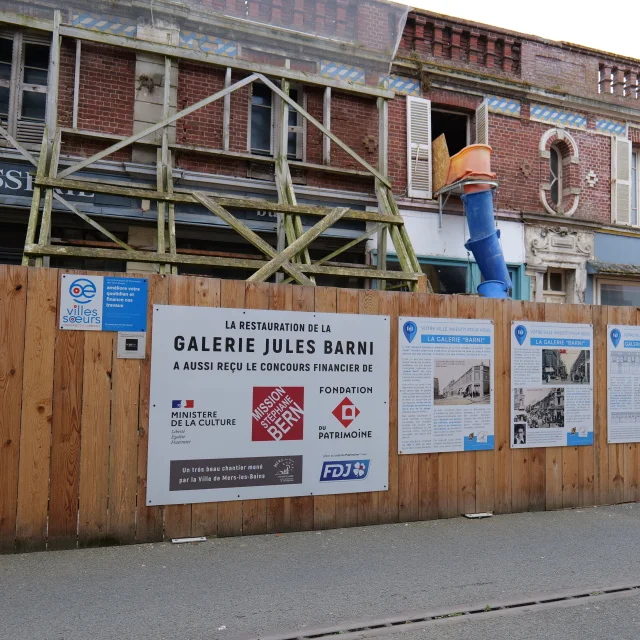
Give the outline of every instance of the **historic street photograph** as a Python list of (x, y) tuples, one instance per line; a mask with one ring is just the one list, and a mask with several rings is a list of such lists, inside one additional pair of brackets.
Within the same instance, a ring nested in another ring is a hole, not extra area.
[(561, 384), (565, 385), (572, 384), (590, 384), (590, 351), (577, 349), (542, 349), (542, 360), (541, 379), (543, 384), (550, 384), (554, 385)]
[(466, 359), (464, 360), (436, 360), (434, 370), (434, 404), (437, 406), (475, 404), (490, 404), (490, 367), (488, 361), (477, 359)]
[(531, 428), (564, 428), (565, 423), (564, 416), (565, 393), (562, 387), (554, 388), (533, 388), (529, 389), (519, 388), (514, 388), (514, 427), (525, 426), (524, 432)]

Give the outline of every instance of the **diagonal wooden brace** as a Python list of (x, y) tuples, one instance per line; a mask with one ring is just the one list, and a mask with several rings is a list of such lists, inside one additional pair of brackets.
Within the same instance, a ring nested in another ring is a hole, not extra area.
[(283, 251), (250, 277), (249, 276), (248, 281), (259, 282), (264, 282), (272, 275), (281, 268), (285, 268), (285, 264), (294, 256), (299, 252), (306, 247), (322, 233), (331, 226), (347, 212), (349, 208), (335, 208), (325, 217), (291, 244)]
[[(124, 249), (127, 250), (133, 250), (130, 246), (118, 238), (98, 223), (82, 212), (60, 195), (54, 191), (53, 198), (62, 204), (88, 224), (92, 226), (97, 230)], [(0, 126), (0, 134), (11, 144), (33, 165), (38, 167), (38, 163), (33, 155), (21, 144), (7, 132), (4, 128)], [(31, 243), (29, 240), (27, 244)]]
[(113, 145), (78, 163), (69, 167), (58, 174), (58, 178), (64, 178), (105, 157), (169, 125), (183, 117), (190, 114), (236, 90), (258, 79), (258, 75), (254, 74), (243, 79), (232, 85), (221, 90), (169, 117), (125, 139), (118, 142)]
[[(270, 258), (274, 258), (278, 255), (276, 250), (243, 223), (221, 206), (205, 192), (194, 191), (193, 196), (197, 201), (232, 227), (235, 231)], [(289, 263), (285, 263), (281, 267), (300, 284), (304, 285), (313, 286), (313, 281), (301, 272), (296, 266)]]

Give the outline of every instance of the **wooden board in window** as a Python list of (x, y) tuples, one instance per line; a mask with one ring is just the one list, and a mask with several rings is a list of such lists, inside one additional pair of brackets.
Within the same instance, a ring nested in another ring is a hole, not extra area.
[(450, 159), (445, 134), (442, 134), (432, 142), (432, 162), (433, 166), (432, 171), (433, 194), (446, 185)]

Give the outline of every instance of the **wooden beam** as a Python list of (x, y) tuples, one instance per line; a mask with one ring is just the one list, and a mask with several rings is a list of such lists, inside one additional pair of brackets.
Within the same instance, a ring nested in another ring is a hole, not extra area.
[[(324, 92), (323, 101), (323, 125), (329, 130), (331, 130), (331, 87), (326, 87)], [(331, 139), (327, 136), (323, 136), (323, 164), (330, 165), (331, 159)]]
[(46, 99), (46, 121), (49, 135), (48, 148), (51, 150), (55, 138), (58, 134), (57, 129), (58, 107), (59, 83), (60, 54), (61, 38), (60, 34), (61, 20), (61, 14), (60, 10), (55, 10), (54, 14), (52, 40), (50, 51), (48, 75)]
[(76, 40), (76, 54), (75, 59), (74, 82), (73, 104), (72, 119), (72, 125), (73, 129), (77, 129), (78, 123), (79, 99), (81, 65), (81, 58), (82, 40)]
[[(150, 263), (163, 263), (168, 262), (180, 265), (198, 265), (245, 269), (259, 269), (267, 263), (263, 260), (257, 260), (178, 254), (174, 256), (167, 254), (162, 256), (153, 251), (123, 251), (116, 249), (87, 248), (72, 246), (42, 246), (35, 244), (25, 245), (25, 255), (32, 256), (53, 256), (91, 258), (120, 260)], [(316, 265), (296, 265), (302, 273), (321, 275), (330, 275), (371, 279), (377, 279), (381, 278), (391, 280), (417, 282), (419, 276), (415, 274), (407, 274), (400, 271), (391, 271), (381, 272), (374, 269)]]
[(287, 104), (299, 113), (320, 130), (323, 134), (327, 136), (344, 151), (365, 168), (389, 188), (391, 188), (390, 180), (381, 174), (347, 145), (325, 127), (315, 118), (283, 92), (280, 88), (261, 74), (257, 72), (256, 76), (274, 92), (287, 102)]
[(60, 172), (59, 177), (64, 178), (117, 151), (169, 125), (183, 117), (192, 113), (236, 90), (256, 80), (259, 77), (255, 74), (245, 78), (234, 84), (217, 92), (156, 124), (149, 127), (103, 150)]
[[(30, 245), (34, 243), (38, 221), (41, 196), (41, 189), (38, 185), (34, 186), (32, 200), (25, 241), (25, 245)], [(47, 146), (48, 132), (45, 124), (39, 160), (37, 167), (37, 177), (43, 178), (46, 170)], [(24, 252), (22, 260), (22, 266), (29, 266), (29, 261), (28, 256)], [(3, 136), (6, 132), (2, 128)]]
[[(217, 66), (245, 71), (251, 73), (262, 73), (277, 78), (284, 77), (291, 81), (318, 86), (327, 86), (350, 93), (371, 97), (384, 97), (390, 99), (394, 99), (394, 93), (370, 86), (351, 83), (291, 69), (285, 70), (278, 66), (253, 62), (246, 60), (231, 58), (172, 45), (144, 41), (123, 36), (108, 34), (80, 28), (62, 25), (61, 30), (61, 35), (74, 38), (141, 51), (178, 58), (193, 60)], [(0, 22), (10, 20), (3, 20), (3, 12), (0, 12)]]
[[(229, 151), (229, 142), (230, 120), (230, 94), (228, 94), (224, 97), (223, 106), (223, 150), (227, 152)], [(230, 67), (227, 67), (225, 71), (225, 88), (227, 88), (231, 85), (232, 71)]]
[[(194, 196), (198, 202), (222, 219), (246, 240), (252, 244), (270, 258), (276, 257), (277, 253), (270, 245), (244, 224), (238, 220), (204, 192), (194, 192)], [(308, 285), (314, 285), (313, 281), (306, 276), (295, 266), (289, 263), (282, 266), (299, 284)]]
[[(198, 202), (191, 190), (176, 190), (173, 195), (160, 193), (152, 188), (144, 189), (129, 187), (121, 187), (111, 184), (106, 184), (84, 180), (60, 179), (51, 179), (44, 176), (40, 179), (36, 178), (36, 184), (42, 187), (51, 187), (70, 190), (78, 190), (136, 198), (179, 203), (194, 203)], [(330, 207), (299, 204), (294, 206), (255, 198), (240, 198), (218, 197), (212, 193), (210, 194), (221, 206), (229, 208), (241, 208), (253, 210), (261, 210), (315, 216), (325, 216), (333, 209)], [(398, 216), (350, 209), (343, 219), (378, 222), (383, 222), (391, 224), (404, 225), (404, 220)]]
[(347, 208), (336, 208), (328, 215), (299, 237), (291, 244), (257, 272), (247, 279), (249, 281), (260, 282), (264, 282), (287, 262), (302, 250), (307, 247), (328, 228), (337, 222), (348, 210)]

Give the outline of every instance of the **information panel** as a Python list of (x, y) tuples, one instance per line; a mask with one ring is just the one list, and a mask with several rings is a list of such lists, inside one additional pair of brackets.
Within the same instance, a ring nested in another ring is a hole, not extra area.
[(593, 445), (593, 333), (591, 324), (543, 323), (519, 321), (512, 322), (511, 361), (511, 448), (522, 448)]
[(73, 275), (64, 274), (61, 280), (59, 329), (70, 330), (116, 331), (126, 331), (145, 332), (147, 319), (148, 280), (144, 278), (108, 277), (103, 276)]
[(147, 504), (156, 505), (376, 491), (388, 489), (389, 317), (378, 316), (165, 306), (155, 306), (153, 319)]
[(417, 318), (400, 317), (399, 322), (399, 413), (398, 448), (400, 454), (463, 451), (490, 450), (494, 448), (494, 398), (493, 383), (494, 329), (492, 321), (481, 320)]
[(608, 443), (625, 443), (640, 442), (640, 326), (608, 325), (607, 371), (608, 429)]

